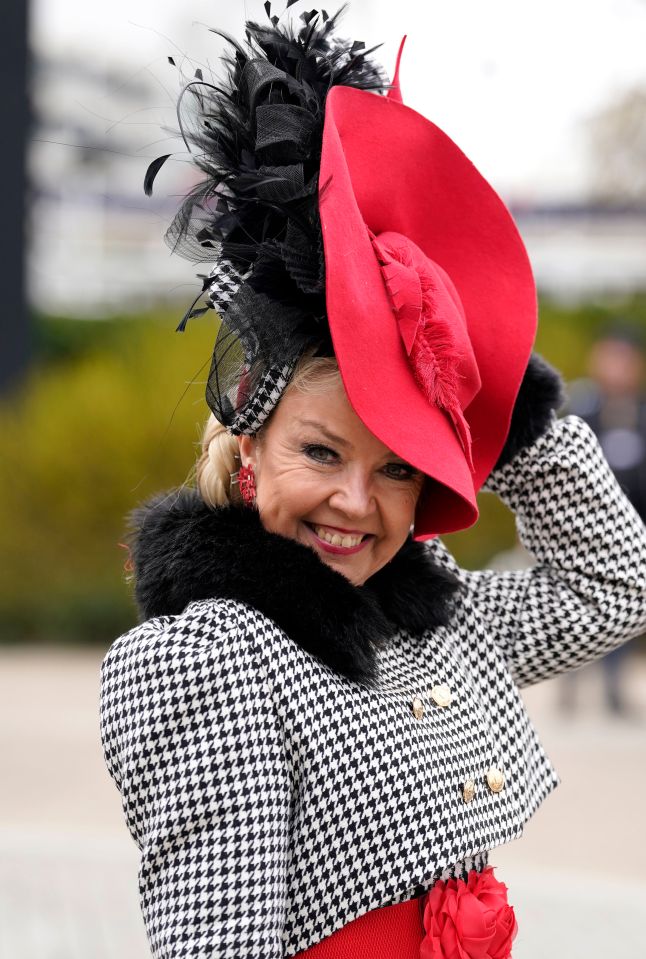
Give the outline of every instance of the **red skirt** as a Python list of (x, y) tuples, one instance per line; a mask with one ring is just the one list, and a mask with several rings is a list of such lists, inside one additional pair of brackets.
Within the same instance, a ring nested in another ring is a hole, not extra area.
[(424, 936), (423, 915), (422, 911), (424, 896), (400, 903), (372, 910), (360, 916), (310, 948), (297, 954), (293, 959), (419, 959), (420, 945)]
[(511, 959), (511, 947), (518, 929), (513, 907), (507, 901), (507, 886), (494, 877), (494, 867), (488, 865), (482, 872), (472, 868), (466, 877), (436, 881), (428, 892), (405, 902), (374, 909), (360, 916), (310, 948), (297, 954), (294, 959), (406, 959), (422, 959), (450, 955), (491, 954), (502, 959)]

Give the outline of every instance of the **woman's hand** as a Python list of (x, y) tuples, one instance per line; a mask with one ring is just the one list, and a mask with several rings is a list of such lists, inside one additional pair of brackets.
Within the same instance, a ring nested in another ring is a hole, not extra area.
[(547, 429), (552, 421), (554, 412), (561, 407), (565, 399), (565, 391), (563, 381), (559, 373), (542, 357), (536, 353), (532, 353), (520, 387), (512, 415), (510, 428), (507, 439), (494, 468), (496, 469), (509, 463), (520, 450), (532, 445)]

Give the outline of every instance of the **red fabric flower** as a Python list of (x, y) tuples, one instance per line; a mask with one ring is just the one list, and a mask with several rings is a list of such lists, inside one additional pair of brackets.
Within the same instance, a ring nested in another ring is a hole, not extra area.
[(464, 411), (482, 386), (472, 346), (468, 338), (465, 314), (459, 295), (450, 278), (439, 265), (427, 257), (419, 247), (408, 238), (396, 232), (384, 232), (378, 237), (370, 234), (414, 377), (430, 404), (441, 408), (449, 415), (463, 448), (469, 467), (473, 471), (470, 430)]
[(493, 867), (489, 866), (481, 873), (471, 870), (466, 881), (453, 879), (437, 881), (427, 895), (423, 918), (425, 935), (420, 946), (420, 959), (510, 959), (512, 942), (516, 935), (518, 928), (513, 908), (507, 903), (507, 887), (493, 876)]

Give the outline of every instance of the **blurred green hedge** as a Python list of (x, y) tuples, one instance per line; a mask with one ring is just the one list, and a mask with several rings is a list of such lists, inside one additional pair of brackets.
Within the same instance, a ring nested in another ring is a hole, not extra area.
[(195, 459), (200, 430), (208, 412), (203, 395), (213, 339), (213, 313), (210, 322), (195, 320), (184, 334), (175, 334), (176, 314), (157, 317), (120, 318), (98, 322), (43, 318), (37, 322), (38, 357), (20, 390), (0, 407), (0, 551), (7, 559), (0, 572), (0, 637), (6, 640), (43, 638), (104, 641), (133, 624), (136, 616), (122, 572), (127, 553), (118, 545), (123, 539), (125, 517), (129, 510), (152, 492), (184, 483)]
[[(543, 300), (540, 304), (538, 330), (535, 349), (560, 370), (566, 381), (570, 382), (586, 374), (586, 361), (589, 348), (599, 334), (615, 323), (634, 326), (646, 335), (646, 294), (568, 306)], [(512, 548), (516, 541), (513, 517), (497, 498), (488, 493), (479, 497), (480, 517), (476, 525), (471, 529), (443, 538), (462, 565), (471, 568), (480, 568), (488, 562), (495, 553)]]
[[(177, 313), (168, 313), (94, 321), (39, 316), (36, 321), (36, 358), (21, 388), (0, 405), (0, 551), (4, 558), (0, 571), (0, 639), (7, 641), (31, 640), (108, 641), (135, 622), (135, 612), (122, 568), (127, 554), (121, 547), (126, 513), (151, 493), (182, 484), (190, 476), (207, 410), (203, 395), (214, 335), (214, 314), (192, 321), (184, 334), (176, 334)], [(630, 317), (646, 329), (646, 297), (629, 301), (567, 308), (544, 303), (537, 348), (571, 379), (583, 373), (587, 347), (601, 326), (616, 316)], [(482, 517), (474, 529), (446, 538), (462, 564), (473, 567), (483, 565), (493, 554), (514, 544), (512, 518), (492, 496), (481, 497)]]

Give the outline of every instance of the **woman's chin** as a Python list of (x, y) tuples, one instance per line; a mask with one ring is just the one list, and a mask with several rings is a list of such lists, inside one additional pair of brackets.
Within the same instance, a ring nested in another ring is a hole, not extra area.
[(310, 547), (324, 563), (343, 575), (355, 585), (360, 585), (371, 575), (365, 571), (370, 565), (370, 559), (369, 555), (372, 545), (370, 541), (363, 543), (359, 548), (344, 550), (338, 546), (324, 542), (317, 536), (312, 527), (302, 522), (298, 537), (299, 541)]
[(336, 572), (340, 573), (354, 585), (359, 586), (363, 585), (373, 572), (367, 557), (363, 555), (355, 554), (355, 556), (343, 556), (327, 553), (321, 550), (316, 550), (317, 554), (322, 561)]

